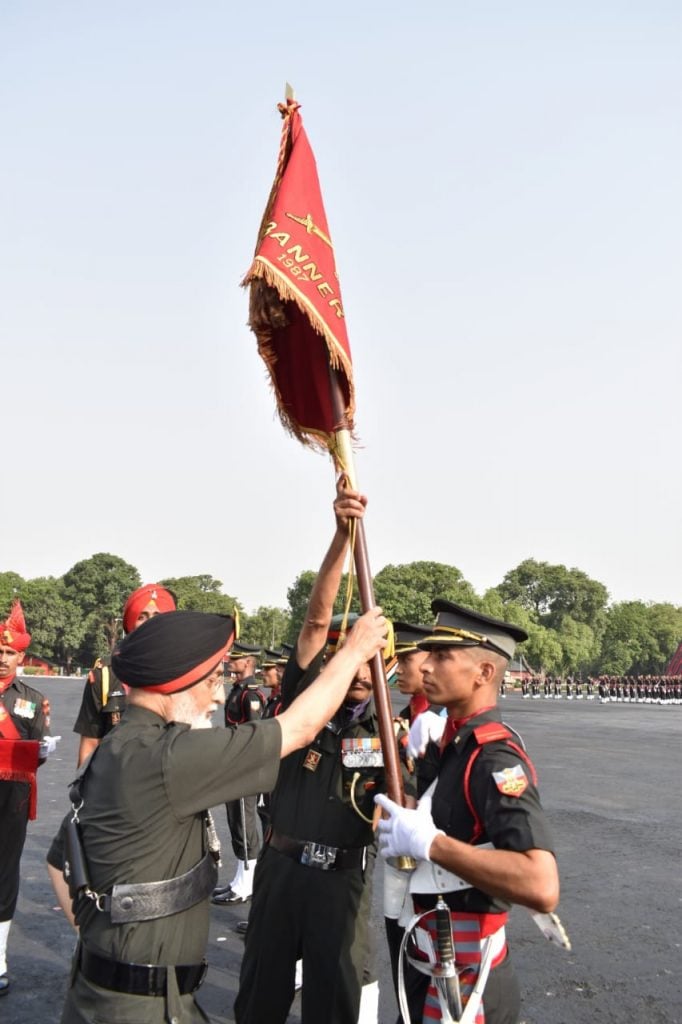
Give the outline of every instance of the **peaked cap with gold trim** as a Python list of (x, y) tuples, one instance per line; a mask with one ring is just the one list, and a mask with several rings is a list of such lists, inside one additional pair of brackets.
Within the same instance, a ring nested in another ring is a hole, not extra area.
[(395, 652), (396, 656), (410, 653), (417, 650), (419, 642), (432, 633), (433, 629), (431, 626), (419, 625), (395, 621), (393, 624), (395, 635)]
[(277, 660), (277, 664), (281, 666), (285, 666), (289, 660), (289, 659), (295, 648), (293, 644), (291, 644), (284, 642), (282, 646), (281, 652), (279, 657)]
[(252, 645), (239, 641), (235, 641), (234, 645), (227, 656), (230, 660), (238, 660), (242, 658), (250, 657), (258, 659), (262, 653), (262, 648), (258, 646)]
[(513, 656), (516, 644), (528, 640), (528, 634), (520, 627), (488, 616), (443, 599), (437, 599), (432, 602), (432, 610), (436, 616), (436, 622), (429, 635), (418, 643), (418, 649), (431, 650), (441, 647), (462, 646), (480, 646), (493, 651), (508, 659)]

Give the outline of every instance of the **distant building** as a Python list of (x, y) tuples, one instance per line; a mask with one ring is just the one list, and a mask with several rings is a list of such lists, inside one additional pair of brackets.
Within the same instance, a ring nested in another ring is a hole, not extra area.
[(534, 674), (524, 657), (522, 653), (512, 658), (509, 663), (505, 674), (508, 682), (520, 682), (523, 680), (530, 680)]

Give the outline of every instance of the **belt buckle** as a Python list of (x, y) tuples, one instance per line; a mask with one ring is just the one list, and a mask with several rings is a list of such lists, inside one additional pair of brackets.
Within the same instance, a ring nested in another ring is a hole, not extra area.
[(333, 867), (336, 860), (337, 853), (337, 849), (320, 843), (306, 842), (301, 853), (300, 863), (304, 865), (314, 867), (323, 870), (329, 870)]

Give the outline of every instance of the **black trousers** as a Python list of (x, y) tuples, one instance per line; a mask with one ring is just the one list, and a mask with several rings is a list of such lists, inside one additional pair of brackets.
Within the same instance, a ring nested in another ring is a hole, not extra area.
[(302, 1021), (307, 1024), (357, 1024), (364, 969), (370, 958), (368, 921), (371, 892), (366, 872), (360, 868), (337, 871), (325, 871), (305, 866), (266, 846), (256, 868), (253, 897), (240, 976), (240, 985), (234, 1009), (236, 1024), (285, 1024), (293, 998), (296, 960), (303, 959)]
[(257, 796), (244, 797), (244, 816), (246, 827), (246, 833), (242, 825), (241, 800), (232, 801), (226, 804), (227, 819), (230, 830), (233, 850), (235, 857), (239, 860), (243, 860), (246, 853), (249, 860), (255, 860), (261, 848), (261, 837), (258, 823), (257, 804)]
[(0, 921), (7, 921), (13, 918), (18, 898), (20, 879), (20, 861), (26, 837), (28, 818), (30, 788), (28, 783), (4, 781), (0, 782)]

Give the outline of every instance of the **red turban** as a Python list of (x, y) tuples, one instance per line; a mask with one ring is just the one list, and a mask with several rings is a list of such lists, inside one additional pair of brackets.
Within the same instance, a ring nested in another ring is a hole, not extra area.
[(164, 613), (176, 610), (176, 602), (172, 593), (158, 584), (146, 584), (136, 590), (128, 597), (123, 610), (123, 629), (126, 634), (132, 632), (135, 627), (136, 620), (142, 611), (152, 604), (157, 608), (159, 613)]
[(31, 641), (31, 636), (27, 631), (22, 607), (20, 601), (16, 600), (6, 621), (0, 623), (0, 644), (21, 653), (27, 649)]

